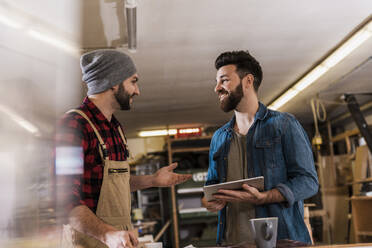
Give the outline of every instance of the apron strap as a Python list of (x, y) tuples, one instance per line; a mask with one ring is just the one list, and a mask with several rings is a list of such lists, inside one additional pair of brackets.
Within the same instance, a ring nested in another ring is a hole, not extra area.
[(77, 109), (73, 109), (68, 111), (65, 113), (70, 113), (74, 112), (79, 114), (80, 115), (85, 119), (86, 119), (92, 128), (98, 139), (100, 144), (99, 147), (99, 151), (100, 155), (103, 160), (108, 159), (108, 153), (107, 148), (101, 136), (96, 128), (89, 118), (83, 111)]
[(122, 129), (120, 125), (118, 128), (118, 129), (122, 139), (125, 145), (127, 145), (127, 143), (124, 135)]
[(128, 158), (133, 159), (132, 154), (131, 154), (129, 149), (127, 145), (127, 141), (126, 140), (123, 132), (121, 126), (119, 126), (118, 129), (124, 144), (124, 145), (126, 148), (128, 152)]

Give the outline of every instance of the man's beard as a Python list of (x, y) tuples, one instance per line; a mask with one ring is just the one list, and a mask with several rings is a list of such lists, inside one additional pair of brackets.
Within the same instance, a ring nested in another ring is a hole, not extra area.
[(131, 96), (124, 88), (122, 84), (119, 84), (119, 86), (118, 90), (114, 95), (116, 99), (117, 102), (119, 103), (121, 111), (122, 110), (128, 110), (131, 108), (130, 104), (130, 100), (133, 95)]
[(228, 93), (226, 90), (222, 89), (219, 91), (219, 96), (222, 94), (228, 94), (221, 102), (220, 100), (220, 105), (221, 109), (225, 112), (228, 112), (235, 109), (241, 100), (243, 96), (242, 82), (240, 80), (240, 83), (236, 88), (235, 90)]

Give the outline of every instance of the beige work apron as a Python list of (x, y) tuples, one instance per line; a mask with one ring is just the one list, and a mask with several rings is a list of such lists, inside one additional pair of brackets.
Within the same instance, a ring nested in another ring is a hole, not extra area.
[[(96, 216), (104, 222), (113, 226), (119, 230), (132, 230), (133, 228), (131, 221), (131, 204), (130, 181), (130, 168), (127, 161), (113, 161), (109, 159), (105, 143), (94, 125), (86, 115), (81, 110), (69, 110), (68, 112), (76, 112), (86, 119), (93, 129), (100, 143), (99, 152), (103, 161), (104, 171), (103, 179), (97, 207)], [(69, 225), (63, 226), (62, 248), (78, 247), (87, 248), (102, 248), (107, 246), (98, 240), (75, 230)], [(120, 126), (119, 128), (119, 132), (124, 143), (127, 144)]]

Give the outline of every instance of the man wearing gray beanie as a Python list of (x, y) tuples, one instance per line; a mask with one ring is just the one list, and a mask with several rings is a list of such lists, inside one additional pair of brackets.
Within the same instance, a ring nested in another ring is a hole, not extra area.
[[(131, 223), (131, 192), (150, 187), (167, 187), (181, 183), (191, 178), (191, 175), (184, 175), (173, 173), (177, 165), (176, 163), (161, 168), (154, 175), (138, 176), (130, 175), (130, 169), (128, 164), (129, 152), (124, 133), (120, 124), (113, 114), (117, 110), (129, 110), (133, 102), (134, 96), (139, 96), (138, 77), (135, 65), (129, 56), (119, 51), (107, 49), (103, 50), (96, 50), (82, 55), (80, 63), (84, 81), (88, 89), (87, 96), (80, 107), (68, 111), (60, 121), (58, 125), (56, 139), (56, 171), (65, 166), (62, 161), (79, 161), (80, 156), (84, 160), (76, 166), (79, 172), (70, 177), (73, 185), (66, 191), (70, 198), (68, 204), (64, 204), (68, 214), (68, 224), (63, 227), (63, 234), (62, 247), (136, 247), (138, 242)], [(68, 148), (81, 151), (78, 156), (75, 152), (68, 152)], [(63, 158), (59, 158), (59, 149), (64, 151)]]

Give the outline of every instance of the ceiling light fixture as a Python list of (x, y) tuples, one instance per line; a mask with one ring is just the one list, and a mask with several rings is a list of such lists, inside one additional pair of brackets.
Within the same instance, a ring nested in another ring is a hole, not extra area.
[(336, 49), (331, 53), (324, 59), (314, 68), (301, 78), (291, 87), (277, 98), (270, 103), (268, 107), (274, 110), (277, 110), (293, 98), (299, 93), (306, 88), (312, 84), (324, 74), (331, 68), (337, 64), (354, 50), (358, 47), (364, 42), (368, 40), (372, 35), (372, 20), (370, 20), (346, 40)]
[(184, 129), (179, 129), (178, 132), (180, 134), (185, 134), (200, 133), (201, 131), (201, 129), (199, 128), (186, 128)]
[(159, 136), (176, 135), (177, 133), (177, 129), (162, 129), (164, 130), (159, 130), (143, 131), (139, 132), (138, 136), (139, 135), (141, 137), (148, 137)]
[(136, 0), (126, 0), (125, 3), (126, 14), (127, 22), (128, 45), (128, 50), (131, 52), (135, 52), (137, 47), (137, 28), (136, 15), (137, 5), (138, 5)]

